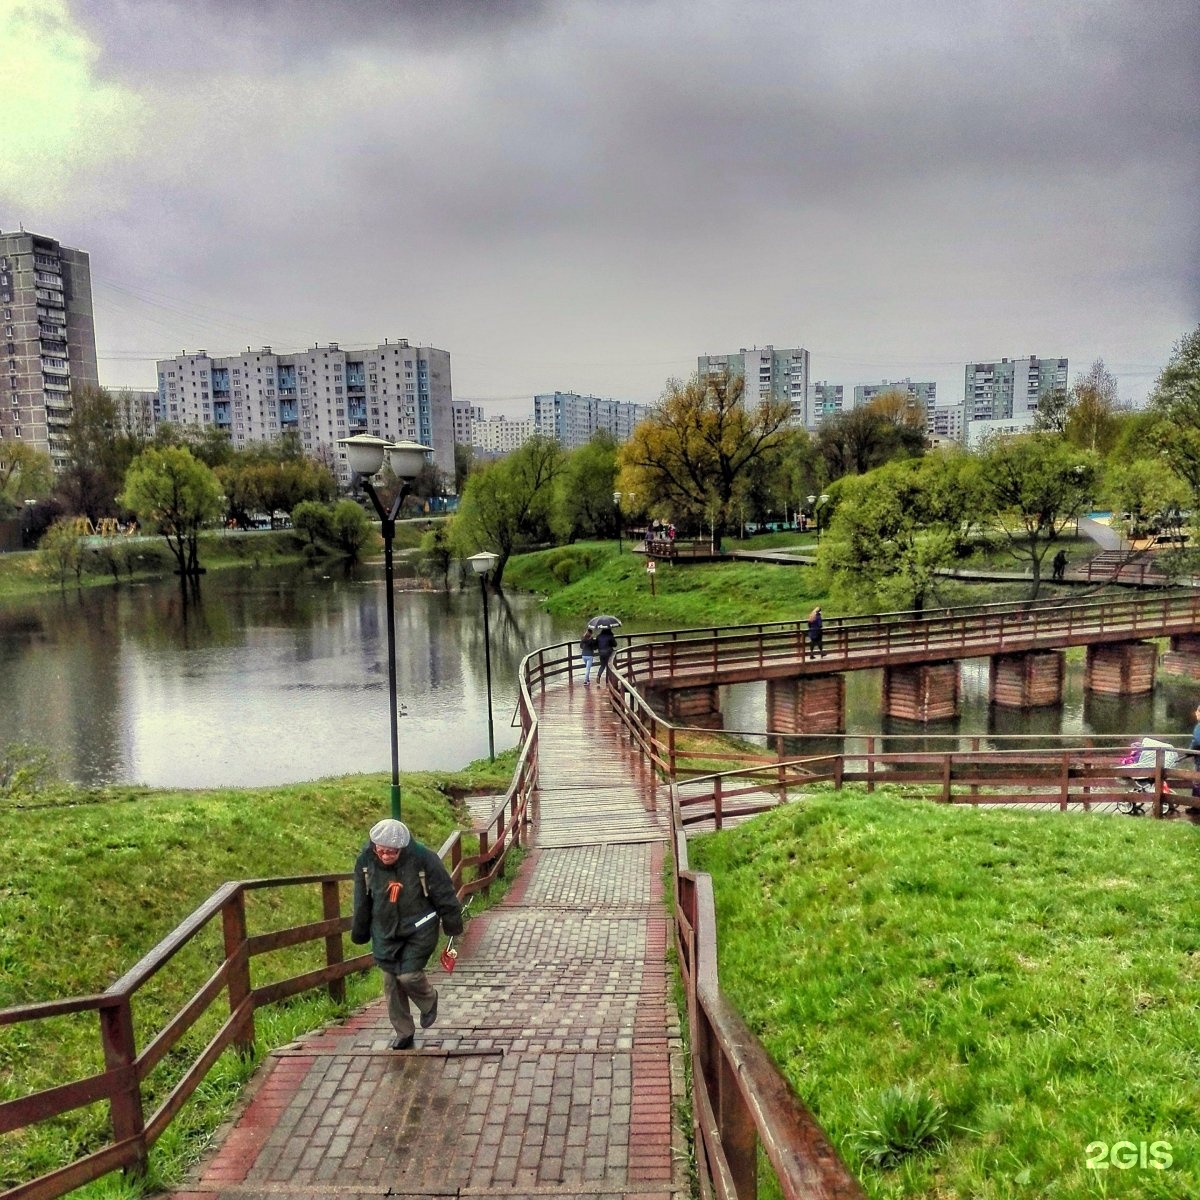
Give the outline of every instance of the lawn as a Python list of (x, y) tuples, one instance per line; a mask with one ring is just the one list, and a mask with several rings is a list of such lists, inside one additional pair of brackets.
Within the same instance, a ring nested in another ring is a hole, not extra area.
[[(717, 902), (722, 986), (877, 1200), (905, 1197), (971, 1198), (1128, 1196), (1179, 1199), (1200, 1195), (1197, 1117), (1200, 1101), (1200, 889), (1194, 872), (1200, 832), (1194, 826), (1079, 815), (1044, 815), (956, 808), (849, 791), (792, 805), (692, 844), (692, 866), (712, 873)], [(903, 1123), (923, 1115), (934, 1130), (924, 1149), (904, 1154)]]
[[(0, 800), (0, 1007), (85, 994), (106, 989), (226, 880), (348, 871), (371, 826), (387, 809), (388, 787), (382, 776), (356, 776), (273, 788), (184, 792), (120, 787), (93, 793), (58, 785), (34, 797)], [(93, 1014), (0, 1027), (0, 1101), (103, 1069)], [(514, 767), (514, 751), (454, 773), (409, 775), (402, 779), (403, 816), (419, 839), (436, 848), (453, 828), (470, 824), (451, 798), (473, 790), (503, 791)], [(149, 1188), (176, 1183), (233, 1102), (253, 1066), (228, 1051), (153, 1155)], [(7, 1136), (0, 1152), (0, 1190), (64, 1163), (107, 1138), (107, 1106), (95, 1105)], [(219, 920), (139, 991), (134, 1004), (137, 1041), (142, 1047), (222, 960)], [(257, 1055), (360, 1005), (379, 992), (377, 973), (349, 981), (347, 1004), (339, 1010), (319, 994), (262, 1010), (256, 1017)], [(319, 891), (315, 887), (249, 895), (250, 933), (321, 919)], [(288, 962), (255, 960), (255, 983), (322, 965), (323, 943), (286, 952)], [(160, 1102), (182, 1066), (174, 1051), (149, 1077), (150, 1093)], [(219, 1002), (185, 1042), (192, 1055), (210, 1037), (222, 1015)], [(92, 1194), (110, 1195), (129, 1186), (112, 1175), (91, 1186)]]

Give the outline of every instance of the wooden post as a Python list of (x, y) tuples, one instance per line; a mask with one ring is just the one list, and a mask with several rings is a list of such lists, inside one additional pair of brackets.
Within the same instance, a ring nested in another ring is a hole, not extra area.
[[(479, 831), (478, 837), (479, 845), (479, 862), (477, 866), (477, 878), (483, 878), (486, 874), (488, 869), (487, 862), (487, 858), (490, 846), (489, 837), (489, 830), (485, 829)], [(485, 891), (490, 891), (490, 887), (485, 886)]]
[[(322, 893), (323, 916), (327, 920), (341, 918), (339, 885), (337, 881), (326, 880), (321, 883)], [(340, 932), (325, 937), (326, 965), (332, 966), (343, 962), (343, 949), (342, 936)], [(329, 996), (336, 1003), (343, 1003), (345, 999), (345, 982), (344, 977), (329, 980), (327, 987)]]
[(952, 772), (952, 755), (948, 753), (943, 758), (942, 803), (950, 803), (952, 798), (952, 784), (951, 780)]
[(140, 1175), (145, 1173), (147, 1165), (144, 1118), (140, 1089), (134, 1064), (136, 1056), (135, 1037), (129, 996), (121, 995), (113, 1005), (99, 1009), (100, 1031), (105, 1063), (109, 1070), (124, 1069), (125, 1075), (121, 1088), (110, 1096), (110, 1112), (114, 1141), (133, 1141), (132, 1157), (125, 1167), (126, 1172)]
[(717, 1103), (718, 1107), (717, 1120), (722, 1146), (735, 1188), (737, 1200), (757, 1200), (757, 1131), (752, 1117), (741, 1095), (736, 1074), (725, 1055), (718, 1050), (719, 1058)]
[[(246, 943), (245, 893), (239, 888), (222, 908), (222, 917), (225, 959), (230, 963), (228, 979), (228, 992), (230, 1012), (235, 1013), (251, 993), (250, 966)], [(234, 1033), (233, 1044), (241, 1054), (250, 1054), (254, 1041), (254, 1022), (252, 1007)]]
[(718, 831), (722, 829), (722, 780), (720, 775), (714, 776), (714, 789), (713, 793), (714, 803), (714, 811), (715, 827)]
[(873, 793), (875, 786), (875, 763), (874, 759), (876, 738), (872, 735), (867, 737), (866, 749), (867, 751), (867, 764), (866, 768), (867, 778), (866, 789), (868, 793)]

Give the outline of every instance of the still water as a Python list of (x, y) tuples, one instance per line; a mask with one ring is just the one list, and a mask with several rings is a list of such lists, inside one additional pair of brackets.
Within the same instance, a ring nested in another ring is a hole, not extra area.
[[(126, 782), (189, 787), (271, 784), (345, 773), (390, 770), (385, 592), (377, 564), (346, 573), (297, 567), (214, 572), (203, 579), (199, 604), (183, 605), (176, 581), (73, 592), (0, 607), (0, 739), (35, 743), (54, 749), (64, 775), (88, 784)], [(487, 704), (481, 592), (474, 587), (449, 593), (396, 591), (397, 669), (401, 770), (455, 768), (488, 754)], [(496, 750), (515, 745), (516, 670), (525, 652), (578, 634), (577, 623), (547, 617), (534, 597), (506, 594), (489, 600)]]
[[(376, 563), (348, 572), (297, 567), (222, 571), (205, 577), (199, 603), (183, 606), (176, 582), (89, 590), (0, 605), (0, 744), (25, 740), (54, 750), (63, 774), (87, 784), (134, 783), (173, 787), (273, 784), (362, 771), (390, 769), (387, 711), (386, 609), (381, 567)], [(448, 593), (396, 591), (401, 770), (458, 768), (487, 754), (487, 702), (481, 595), (477, 586)], [(1161, 680), (1152, 698), (1116, 700), (1084, 694), (1081, 662), (1069, 662), (1063, 706), (1018, 713), (988, 707), (986, 661), (962, 666), (962, 712), (958, 721), (928, 727), (928, 732), (1051, 734), (1188, 733), (1197, 696), (1195, 687)], [(530, 649), (578, 637), (582, 621), (548, 616), (535, 597), (507, 593), (490, 601), (496, 750), (515, 745), (516, 670)], [(880, 721), (880, 673), (848, 673), (845, 710), (849, 733), (909, 733), (917, 745), (923, 727)], [(761, 731), (765, 721), (765, 684), (721, 689), (725, 728)]]

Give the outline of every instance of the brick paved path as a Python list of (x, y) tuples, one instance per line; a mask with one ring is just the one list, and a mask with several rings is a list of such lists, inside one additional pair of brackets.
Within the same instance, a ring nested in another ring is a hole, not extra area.
[(387, 1050), (392, 1033), (381, 1002), (272, 1056), (257, 1075), (250, 1101), (180, 1200), (380, 1196), (583, 1197), (587, 1200), (681, 1198), (688, 1194), (684, 1142), (673, 1108), (682, 1095), (682, 1058), (675, 1009), (668, 996), (665, 957), (669, 929), (662, 879), (668, 815), (655, 809), (649, 778), (628, 754), (602, 688), (576, 685), (549, 691), (540, 732), (541, 802), (534, 847), (504, 902), (471, 921), (454, 976), (434, 973), (441, 992), (437, 1026), (422, 1032), (412, 1053)]

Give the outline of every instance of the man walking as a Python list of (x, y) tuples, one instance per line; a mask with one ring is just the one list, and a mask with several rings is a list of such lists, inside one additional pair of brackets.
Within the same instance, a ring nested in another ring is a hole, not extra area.
[(438, 992), (431, 986), (424, 969), (438, 941), (439, 921), (448, 936), (463, 933), (462, 907), (449, 874), (436, 853), (412, 839), (408, 826), (397, 819), (383, 819), (373, 826), (354, 866), (354, 899), (351, 940), (358, 945), (371, 941), (373, 957), (382, 970), (389, 1017), (396, 1035), (389, 1044), (391, 1049), (404, 1050), (413, 1048), (415, 1029), (409, 1001), (416, 1005), (422, 1029), (431, 1027), (437, 1018)]

